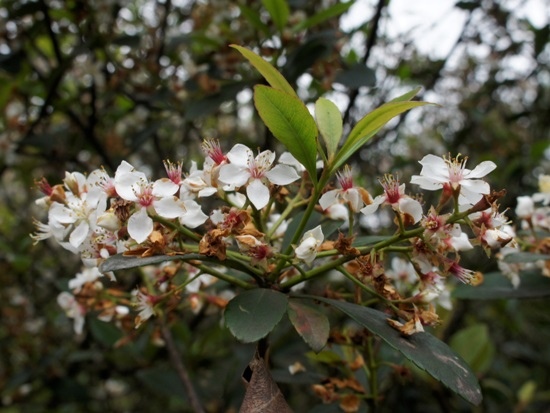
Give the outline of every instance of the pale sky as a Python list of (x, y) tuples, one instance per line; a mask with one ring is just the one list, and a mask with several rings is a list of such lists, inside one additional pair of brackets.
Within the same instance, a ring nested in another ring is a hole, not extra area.
[[(421, 53), (428, 54), (433, 58), (446, 56), (458, 37), (468, 13), (453, 6), (457, 0), (391, 0), (388, 8), (389, 18), (382, 22), (382, 27), (390, 37), (409, 33)], [(508, 0), (504, 2), (506, 8), (512, 10), (520, 17), (527, 17), (533, 26), (540, 28), (547, 24), (550, 20), (550, 0)], [(344, 30), (358, 26), (369, 20), (372, 16), (377, 0), (356, 0), (355, 4), (350, 8), (349, 12), (342, 16), (341, 23)]]

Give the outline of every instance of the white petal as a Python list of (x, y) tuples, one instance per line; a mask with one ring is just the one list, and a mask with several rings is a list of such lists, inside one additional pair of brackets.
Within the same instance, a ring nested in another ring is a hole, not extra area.
[(284, 152), (279, 158), (279, 163), (283, 164), (288, 165), (295, 168), (298, 172), (302, 172), (305, 171), (305, 167), (289, 152)]
[(254, 158), (253, 153), (249, 148), (242, 144), (237, 144), (228, 152), (227, 157), (232, 164), (243, 167), (248, 167), (250, 160)]
[(482, 180), (465, 180), (461, 181), (461, 187), (462, 189), (466, 189), (471, 192), (479, 194), (489, 194), (490, 192), (490, 185), (486, 182)]
[(175, 194), (180, 187), (168, 178), (161, 178), (153, 183), (152, 194), (157, 197), (167, 197)]
[(354, 212), (358, 212), (364, 205), (364, 203), (360, 193), (359, 192), (356, 188), (353, 188), (349, 189), (343, 193), (343, 198), (348, 202), (349, 202), (351, 209)]
[(256, 165), (264, 170), (269, 170), (274, 161), (276, 156), (274, 152), (267, 150), (265, 150), (256, 156), (255, 161)]
[(374, 213), (378, 208), (385, 200), (385, 196), (384, 195), (380, 195), (376, 197), (375, 197), (372, 203), (366, 206), (359, 211), (365, 215), (368, 215)]
[(195, 228), (203, 224), (207, 220), (208, 216), (204, 214), (199, 204), (192, 200), (184, 200), (186, 211), (187, 211), (184, 215), (180, 217), (181, 224), (189, 228)]
[(276, 165), (275, 167), (265, 173), (265, 176), (273, 183), (277, 185), (286, 185), (291, 183), (299, 179), (301, 177), (297, 173), (295, 169), (289, 166), (285, 165)]
[(338, 203), (338, 195), (340, 191), (341, 190), (335, 189), (327, 192), (322, 195), (319, 200), (319, 203), (323, 210), (325, 210), (331, 206), (337, 203)]
[(494, 162), (490, 161), (483, 161), (472, 170), (466, 177), (469, 179), (476, 178), (480, 178), (485, 176), (496, 168), (497, 166)]
[(198, 197), (208, 197), (216, 193), (217, 191), (218, 190), (214, 187), (206, 187), (198, 192)]
[(153, 220), (149, 217), (145, 208), (141, 208), (138, 212), (134, 213), (128, 220), (128, 233), (136, 242), (141, 243), (146, 240), (153, 230)]
[(467, 234), (462, 232), (459, 236), (455, 236), (451, 238), (451, 244), (453, 248), (457, 251), (465, 251), (470, 250), (474, 248), (470, 242), (468, 238)]
[(422, 207), (420, 203), (412, 198), (408, 197), (400, 199), (398, 203), (400, 211), (413, 217), (414, 223), (417, 223), (422, 217)]
[(266, 206), (269, 201), (269, 189), (263, 184), (261, 180), (255, 179), (247, 186), (246, 191), (247, 195), (252, 204), (259, 210)]
[(535, 208), (534, 199), (529, 196), (518, 196), (517, 199), (517, 205), (515, 211), (518, 217), (523, 218), (527, 218), (534, 214)]
[(436, 156), (432, 154), (429, 154), (425, 156), (418, 162), (424, 167), (428, 167), (433, 168), (437, 170), (446, 169), (447, 167), (445, 160), (442, 157)]
[(448, 179), (435, 179), (431, 177), (417, 175), (413, 175), (411, 179), (410, 183), (418, 185), (423, 189), (430, 190), (437, 190), (441, 188), (443, 183), (448, 182)]
[(118, 175), (115, 179), (115, 188), (118, 195), (122, 198), (126, 200), (136, 202), (138, 199), (136, 195), (136, 190), (139, 189), (140, 185), (148, 183), (146, 179), (145, 180), (145, 175), (138, 172), (130, 172)]
[(84, 241), (88, 235), (89, 231), (89, 225), (86, 221), (82, 221), (72, 232), (69, 238), (69, 241), (71, 245), (75, 248), (79, 248), (80, 246)]
[(308, 264), (311, 264), (315, 258), (317, 253), (317, 249), (324, 239), (324, 235), (320, 225), (319, 225), (311, 230), (305, 232), (303, 236), (300, 244), (295, 250), (296, 257), (304, 261)]
[(236, 186), (242, 186), (247, 183), (250, 177), (249, 171), (240, 166), (233, 164), (225, 164), (227, 165), (222, 165), (219, 171), (219, 175), (218, 179), (223, 183)]
[(317, 226), (311, 230), (305, 232), (304, 237), (304, 238), (310, 236), (316, 239), (319, 246), (323, 242), (324, 238), (324, 235), (322, 231), (321, 225), (319, 225)]
[(76, 220), (76, 214), (71, 209), (67, 208), (60, 203), (54, 202), (51, 206), (48, 213), (48, 220), (58, 223), (67, 224), (74, 223)]
[(297, 258), (304, 261), (308, 264), (311, 264), (315, 258), (317, 253), (317, 246), (316, 240), (312, 237), (308, 237), (302, 241), (298, 247), (296, 247), (295, 252)]
[(162, 198), (153, 202), (153, 206), (157, 214), (165, 218), (169, 218), (170, 219), (179, 217), (186, 213), (186, 209), (183, 201), (174, 196)]
[(490, 194), (490, 188), (489, 184), (484, 181), (480, 180), (466, 180), (461, 183), (459, 202), (461, 204), (475, 204), (482, 199), (482, 194)]
[(126, 173), (134, 171), (134, 167), (129, 163), (123, 160), (116, 170), (115, 175), (116, 176)]

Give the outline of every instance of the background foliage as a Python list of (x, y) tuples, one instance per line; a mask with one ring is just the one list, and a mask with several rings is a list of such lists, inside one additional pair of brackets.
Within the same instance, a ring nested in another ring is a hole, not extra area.
[[(53, 1), (4, 0), (0, 4), (0, 314), (0, 384), (1, 412), (42, 411), (185, 411), (185, 395), (153, 328), (136, 331), (127, 344), (115, 347), (122, 334), (111, 326), (90, 318), (84, 336), (75, 338), (69, 323), (54, 299), (79, 269), (79, 263), (49, 244), (31, 245), (33, 202), (37, 195), (33, 182), (43, 176), (57, 183), (65, 170), (91, 171), (101, 164), (111, 171), (123, 158), (157, 176), (164, 159), (200, 159), (199, 144), (204, 137), (217, 138), (226, 150), (236, 142), (272, 150), (277, 145), (254, 112), (251, 87), (262, 79), (230, 44), (238, 44), (257, 51), (277, 66), (307, 103), (325, 95), (339, 104), (347, 131), (368, 111), (413, 87), (422, 86), (424, 99), (443, 105), (415, 110), (387, 127), (352, 161), (368, 187), (374, 188), (377, 177), (394, 170), (407, 177), (418, 170), (417, 162), (425, 153), (464, 153), (474, 165), (487, 158), (499, 165), (490, 185), (509, 191), (505, 201), (512, 208), (516, 195), (533, 192), (539, 172), (550, 172), (549, 138), (550, 98), (550, 25), (537, 26), (517, 13), (518, 1), (458, 1), (453, 7), (465, 15), (461, 35), (444, 59), (422, 52), (406, 33), (395, 37), (387, 30), (393, 16), (386, 1), (370, 1), (357, 8), (350, 2), (294, 0), (233, 1), (149, 0)], [(549, 316), (547, 300), (455, 301), (455, 308), (435, 334), (450, 343), (478, 372), (485, 399), (478, 411), (540, 411), (550, 404)], [(244, 392), (239, 378), (254, 348), (236, 342), (207, 310), (196, 315), (184, 311), (172, 329), (178, 346), (209, 412), (237, 410)], [(274, 338), (273, 374), (297, 412), (322, 404), (310, 389), (334, 368), (330, 361), (301, 356), (306, 348), (284, 319)], [(471, 407), (409, 365), (410, 370), (387, 369), (381, 373), (392, 387), (387, 389), (385, 404), (395, 411), (471, 411)], [(297, 361), (307, 365), (309, 376), (299, 382), (288, 373), (287, 366)], [(342, 29), (341, 15), (362, 13), (369, 18), (355, 27)], [(480, 270), (491, 271), (494, 262), (469, 256)], [(137, 282), (130, 271), (119, 278), (130, 284)]]

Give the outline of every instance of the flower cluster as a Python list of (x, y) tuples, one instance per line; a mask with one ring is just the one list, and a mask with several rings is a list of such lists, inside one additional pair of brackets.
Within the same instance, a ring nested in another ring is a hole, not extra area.
[[(507, 235), (514, 238), (505, 248), (501, 249), (498, 255), (499, 259), (498, 264), (501, 271), (508, 276), (515, 287), (520, 286), (520, 272), (531, 269), (540, 269), (544, 276), (550, 277), (550, 175), (540, 174), (538, 180), (539, 191), (531, 195), (518, 196), (515, 213), (519, 221), (517, 229), (507, 225), (506, 230)], [(526, 252), (531, 254), (525, 259), (513, 259), (512, 253)]]
[[(223, 307), (239, 288), (274, 288), (285, 293), (303, 286), (310, 280), (335, 270), (360, 286), (364, 294), (372, 295), (392, 309), (396, 318), (391, 324), (405, 334), (411, 334), (439, 321), (433, 304), (451, 307), (447, 280), (451, 275), (463, 283), (480, 283), (481, 275), (460, 265), (460, 253), (481, 245), (489, 254), (507, 245), (513, 239), (507, 229), (507, 220), (498, 209), (497, 200), (501, 194), (491, 192), (488, 184), (481, 179), (497, 166), (487, 160), (472, 170), (466, 169), (466, 158), (427, 156), (421, 160), (422, 170), (410, 182), (426, 190), (442, 190), (438, 205), (427, 207), (419, 197), (407, 194), (406, 186), (396, 175), (387, 175), (380, 180), (383, 193), (373, 198), (366, 189), (356, 185), (349, 166), (335, 175), (339, 187), (329, 186), (331, 176), (314, 182), (300, 163), (289, 152), (279, 156), (268, 150), (256, 154), (243, 144), (236, 144), (225, 154), (217, 141), (205, 141), (202, 169), (193, 161), (186, 174), (181, 163), (165, 162), (166, 176), (154, 181), (124, 160), (112, 176), (101, 168), (87, 175), (67, 172), (62, 184), (52, 186), (43, 178), (38, 184), (44, 196), (37, 201), (47, 212), (47, 223), (36, 221), (37, 232), (32, 237), (37, 241), (52, 239), (71, 252), (79, 254), (86, 268), (69, 283), (69, 290), (60, 294), (59, 303), (75, 322), (75, 330), (81, 333), (85, 315), (93, 310), (104, 319), (116, 319), (125, 326), (133, 307), (135, 328), (153, 316), (184, 303), (193, 311), (205, 304)], [(143, 286), (128, 293), (105, 288), (101, 280), (104, 262), (115, 256), (133, 256), (139, 266), (146, 266), (145, 257), (160, 256), (167, 262), (151, 271), (144, 271)], [(397, 229), (395, 234), (373, 242), (361, 242), (361, 236), (370, 234), (357, 216), (374, 217), (384, 208), (393, 213)], [(533, 209), (526, 218), (533, 225), (543, 225)], [(217, 280), (226, 281), (231, 288), (208, 290)], [(548, 205), (550, 198), (542, 192), (536, 198)]]

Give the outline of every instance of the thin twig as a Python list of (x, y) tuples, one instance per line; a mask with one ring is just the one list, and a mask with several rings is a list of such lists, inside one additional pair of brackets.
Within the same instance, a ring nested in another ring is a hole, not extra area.
[(161, 332), (167, 348), (170, 359), (175, 369), (185, 388), (191, 406), (196, 413), (203, 413), (205, 412), (201, 404), (192, 382), (186, 369), (182, 361), (182, 358), (176, 346), (170, 330), (165, 322), (161, 322)]
[[(382, 15), (382, 11), (385, 4), (387, 0), (379, 0), (376, 9), (375, 13), (372, 20), (372, 25), (370, 33), (367, 38), (366, 50), (361, 62), (364, 65), (366, 65), (376, 41), (379, 23)], [(349, 120), (351, 112), (355, 104), (355, 102), (359, 94), (359, 88), (355, 88), (350, 91), (350, 100), (343, 117), (343, 123), (346, 124)]]

